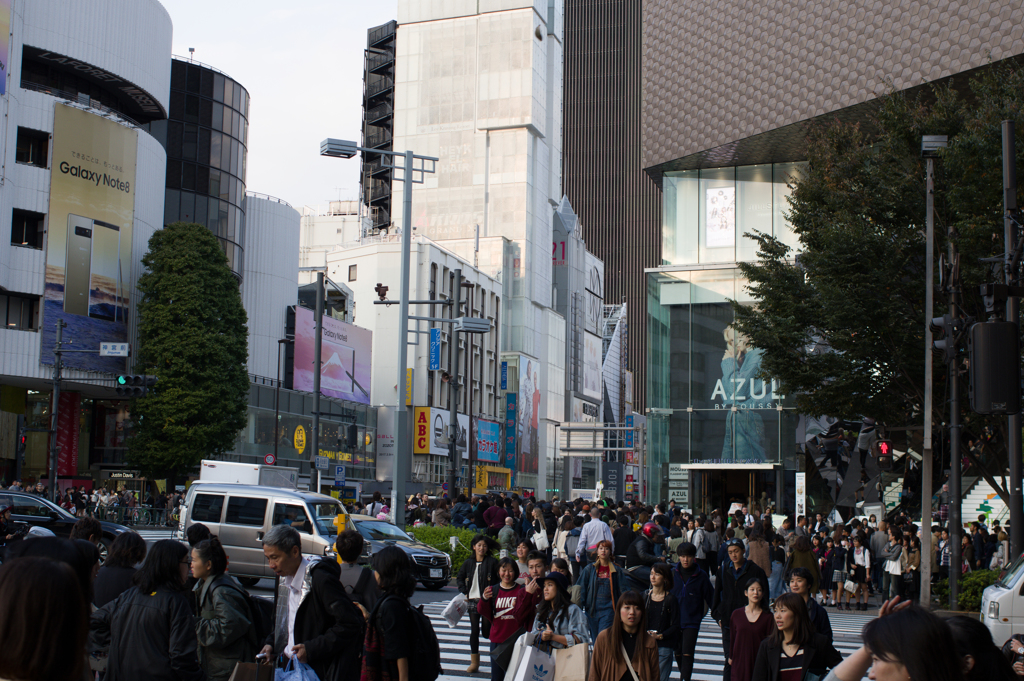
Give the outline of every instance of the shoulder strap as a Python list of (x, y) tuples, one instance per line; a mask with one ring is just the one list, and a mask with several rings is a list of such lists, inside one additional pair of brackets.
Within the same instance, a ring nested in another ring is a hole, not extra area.
[[(629, 671), (634, 681), (639, 681), (638, 677), (633, 667), (629, 656), (623, 644), (620, 643), (620, 648), (626, 662)], [(637, 645), (640, 645), (641, 642), (638, 637)]]

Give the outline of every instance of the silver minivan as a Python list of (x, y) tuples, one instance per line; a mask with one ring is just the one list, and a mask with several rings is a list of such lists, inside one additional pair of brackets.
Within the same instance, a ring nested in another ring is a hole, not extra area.
[(275, 524), (289, 524), (301, 534), (303, 554), (316, 556), (333, 555), (333, 542), (337, 535), (335, 517), (346, 512), (342, 503), (335, 498), (317, 493), (261, 486), (197, 481), (190, 486), (184, 500), (176, 537), (185, 541), (187, 528), (194, 523), (203, 523), (219, 538), (229, 558), (231, 573), (244, 585), (253, 587), (260, 578), (274, 578), (263, 553), (262, 541), (264, 534)]

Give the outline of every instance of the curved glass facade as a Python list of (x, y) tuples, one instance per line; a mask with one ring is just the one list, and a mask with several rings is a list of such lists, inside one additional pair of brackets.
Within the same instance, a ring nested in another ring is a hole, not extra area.
[(151, 124), (153, 134), (162, 141), (167, 153), (167, 168), (164, 224), (185, 220), (205, 225), (219, 238), (233, 273), (241, 280), (245, 239), (244, 210), (249, 93), (238, 82), (208, 66), (176, 58), (172, 64), (169, 120)]

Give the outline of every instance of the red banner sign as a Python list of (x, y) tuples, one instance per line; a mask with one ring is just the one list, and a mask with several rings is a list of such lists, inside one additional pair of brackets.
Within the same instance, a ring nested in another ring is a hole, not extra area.
[(58, 459), (57, 476), (75, 476), (78, 472), (79, 429), (81, 394), (76, 392), (62, 392), (59, 397), (59, 406), (57, 430)]

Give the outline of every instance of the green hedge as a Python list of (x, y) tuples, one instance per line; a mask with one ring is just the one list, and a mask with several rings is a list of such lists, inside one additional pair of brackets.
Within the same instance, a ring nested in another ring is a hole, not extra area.
[[(406, 530), (420, 541), (445, 552), (452, 558), (453, 574), (459, 570), (463, 562), (471, 556), (470, 545), (473, 538), (478, 532), (469, 530), (446, 527), (420, 526), (422, 527), (410, 527)], [(460, 543), (452, 550), (449, 537), (457, 536)], [(494, 556), (498, 557), (498, 552), (494, 552)]]
[[(958, 602), (959, 609), (968, 612), (976, 612), (980, 611), (982, 596), (984, 589), (997, 581), (999, 576), (999, 570), (978, 570), (963, 575), (959, 581), (960, 592)], [(940, 607), (947, 607), (949, 602), (949, 580), (940, 580), (933, 585), (932, 592), (933, 598)]]

